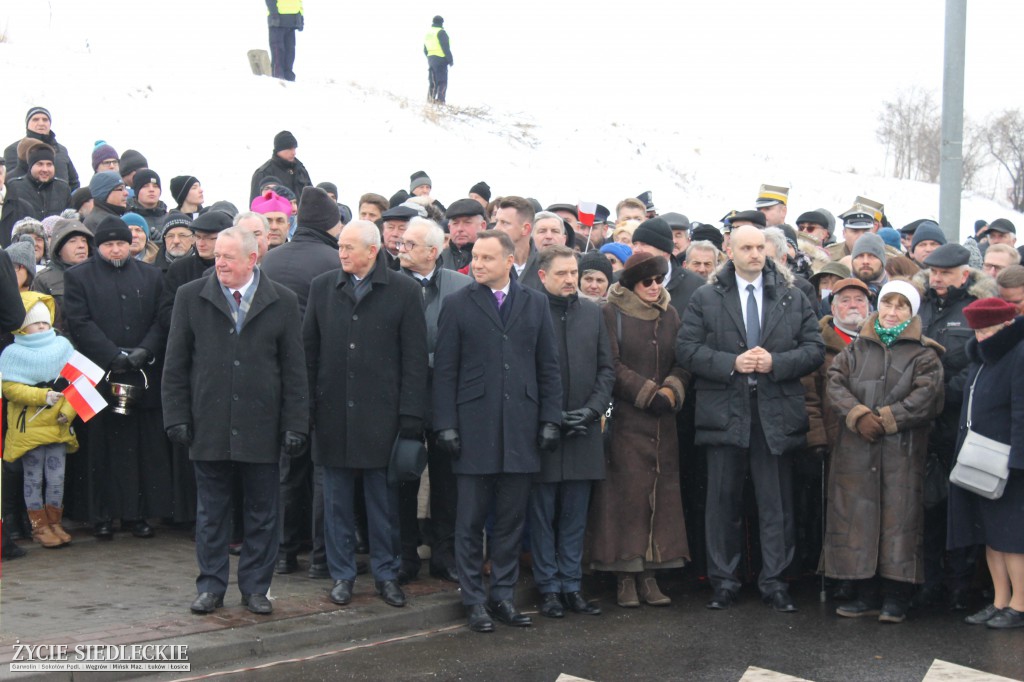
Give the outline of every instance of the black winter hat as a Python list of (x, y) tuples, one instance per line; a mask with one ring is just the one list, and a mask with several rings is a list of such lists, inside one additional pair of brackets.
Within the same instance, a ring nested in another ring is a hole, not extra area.
[(613, 269), (611, 263), (604, 254), (597, 250), (586, 252), (579, 261), (579, 274), (580, 282), (585, 272), (589, 270), (594, 270), (602, 272), (606, 277), (610, 284), (613, 278)]
[(724, 243), (724, 237), (721, 231), (712, 225), (708, 224), (700, 224), (693, 228), (690, 236), (692, 242), (703, 241), (708, 241), (714, 244), (721, 251)]
[(337, 203), (329, 197), (324, 190), (313, 187), (304, 187), (301, 196), (297, 216), (297, 226), (306, 227), (320, 231), (326, 232), (339, 224), (340, 216)]
[(290, 131), (284, 130), (275, 135), (274, 140), (274, 148), (273, 150), (275, 154), (281, 151), (289, 149), (297, 148), (298, 143), (294, 135)]
[(71, 196), (70, 205), (75, 211), (79, 211), (83, 205), (93, 198), (88, 186), (81, 187), (73, 192)]
[(165, 234), (172, 229), (179, 227), (185, 227), (192, 230), (193, 219), (188, 215), (178, 211), (172, 210), (167, 215), (162, 226), (162, 232)]
[(420, 170), (414, 173), (410, 176), (410, 187), (409, 192), (411, 193), (421, 186), (427, 186), (432, 187), (432, 181), (425, 171)]
[(400, 189), (394, 194), (390, 197), (389, 202), (389, 208), (393, 208), (403, 203), (409, 199), (410, 194), (403, 189)]
[(338, 190), (337, 186), (333, 183), (329, 182), (322, 182), (318, 184), (317, 183), (316, 187), (323, 190), (329, 194), (332, 194), (336, 197), (338, 197)]
[(52, 123), (52, 117), (50, 113), (46, 108), (42, 107), (35, 106), (30, 108), (27, 113), (25, 121), (27, 127), (29, 122), (34, 115), (38, 114), (44, 114)]
[(27, 155), (27, 166), (30, 170), (37, 162), (46, 161), (54, 162), (55, 158), (55, 153), (53, 148), (46, 144), (38, 144), (30, 149)]
[(162, 188), (160, 176), (150, 168), (144, 168), (135, 173), (132, 186), (135, 193), (137, 196), (141, 189), (147, 185), (153, 183)]
[(121, 155), (119, 165), (119, 171), (124, 178), (133, 172), (148, 168), (148, 162), (144, 156), (136, 150), (128, 149)]
[(232, 226), (233, 218), (229, 214), (223, 211), (215, 210), (210, 210), (200, 215), (192, 222), (191, 227), (194, 232), (200, 232), (210, 234), (218, 233)]
[(132, 234), (128, 226), (118, 216), (110, 215), (103, 219), (97, 226), (94, 232), (94, 244), (97, 247), (106, 242), (113, 241), (122, 241), (131, 243), (132, 239)]
[(444, 21), (443, 17), (439, 15), (435, 15), (432, 20), (432, 24), (436, 26), (443, 26)]
[(669, 254), (673, 252), (674, 246), (671, 229), (668, 224), (664, 219), (656, 217), (643, 222), (637, 227), (633, 233), (632, 239), (633, 243), (642, 242)]
[(477, 194), (485, 200), (489, 202), (491, 198), (491, 189), (485, 181), (480, 181), (472, 186), (469, 191), (470, 194)]
[(181, 206), (184, 202), (189, 192), (193, 185), (199, 182), (195, 176), (187, 175), (189, 176), (177, 176), (171, 179), (170, 187), (172, 197), (177, 206)]
[(765, 214), (758, 210), (748, 210), (737, 212), (729, 218), (729, 222), (730, 226), (737, 222), (751, 222), (762, 228), (766, 227), (766, 221)]
[(624, 269), (620, 271), (620, 277), (619, 282), (622, 286), (631, 290), (641, 281), (648, 278), (667, 275), (668, 271), (668, 262), (666, 258), (645, 252), (634, 254), (626, 261)]

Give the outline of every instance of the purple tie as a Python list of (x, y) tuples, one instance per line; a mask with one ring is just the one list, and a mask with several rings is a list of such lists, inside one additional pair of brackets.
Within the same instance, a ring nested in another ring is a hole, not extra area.
[(500, 309), (506, 296), (504, 292), (500, 291), (495, 291), (494, 294), (497, 304), (498, 308)]

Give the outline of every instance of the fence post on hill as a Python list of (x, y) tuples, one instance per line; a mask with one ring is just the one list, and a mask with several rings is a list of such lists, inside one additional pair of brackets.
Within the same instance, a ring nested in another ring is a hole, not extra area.
[(960, 243), (960, 216), (963, 172), (963, 160), (962, 156), (966, 15), (966, 0), (945, 0), (944, 58), (942, 102), (939, 219), (941, 229), (949, 242)]

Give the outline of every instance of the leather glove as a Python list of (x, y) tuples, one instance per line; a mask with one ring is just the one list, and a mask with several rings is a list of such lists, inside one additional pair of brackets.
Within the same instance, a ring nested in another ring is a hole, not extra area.
[(151, 356), (149, 351), (144, 348), (134, 348), (128, 352), (127, 359), (132, 369), (138, 369), (148, 362)]
[(593, 409), (587, 407), (569, 411), (562, 414), (562, 427), (568, 430), (572, 430), (578, 427), (587, 425), (597, 419), (598, 415)]
[(881, 438), (885, 434), (885, 430), (880, 418), (873, 413), (867, 413), (858, 419), (856, 423), (856, 427), (859, 434), (862, 438), (870, 443), (874, 443)]
[(542, 424), (538, 434), (537, 445), (541, 452), (551, 452), (558, 446), (561, 437), (561, 433), (558, 425), (546, 422)]
[(127, 354), (122, 352), (119, 352), (112, 361), (109, 368), (110, 371), (116, 373), (126, 372), (132, 368), (131, 363)]
[(669, 414), (674, 412), (674, 408), (671, 402), (664, 394), (660, 392), (655, 393), (647, 409), (654, 415), (659, 416)]
[(420, 418), (404, 415), (400, 415), (399, 430), (399, 436), (404, 439), (415, 440), (423, 440), (423, 422)]
[(461, 454), (461, 444), (459, 434), (456, 429), (444, 429), (436, 433), (436, 444), (444, 454), (450, 456), (452, 460), (458, 460)]
[(177, 424), (166, 429), (166, 433), (169, 440), (174, 443), (187, 447), (191, 445), (193, 437), (191, 426), (188, 424)]
[(307, 435), (302, 433), (291, 431), (286, 431), (282, 434), (281, 441), (281, 445), (285, 454), (291, 457), (295, 457), (301, 455), (305, 448), (307, 441)]

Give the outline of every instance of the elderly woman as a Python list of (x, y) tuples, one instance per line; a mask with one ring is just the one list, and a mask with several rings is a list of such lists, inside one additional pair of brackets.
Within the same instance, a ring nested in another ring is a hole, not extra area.
[(130, 255), (134, 258), (150, 264), (154, 263), (160, 247), (150, 239), (150, 227), (142, 216), (133, 212), (129, 212), (120, 217), (128, 226), (132, 235), (132, 241), (130, 245)]
[(923, 484), (928, 435), (932, 422), (943, 406), (943, 371), (939, 356), (943, 347), (922, 335), (922, 322), (917, 315), (921, 299), (919, 291), (906, 280), (892, 280), (879, 291), (878, 311), (867, 318), (858, 336), (836, 358), (828, 372), (827, 397), (839, 428), (831, 459), (825, 540), (819, 570), (834, 579), (857, 581), (857, 599), (837, 608), (838, 615), (847, 617), (877, 616), (880, 622), (899, 623), (905, 619), (913, 584), (923, 583)]
[[(974, 331), (975, 338), (967, 343), (966, 352), (971, 362), (965, 386), (958, 450), (966, 434), (966, 423), (970, 419), (972, 431), (997, 441), (1010, 444), (1010, 476), (1000, 499), (990, 500), (955, 486), (951, 486), (948, 501), (948, 545), (950, 549), (983, 544), (994, 589), (994, 602), (964, 620), (971, 624), (984, 624), (993, 629), (1024, 628), (1024, 506), (1024, 383), (1024, 317), (1017, 317), (1017, 307), (998, 298), (986, 298), (971, 303), (963, 311), (968, 324)], [(967, 411), (973, 383), (974, 387), (971, 415)]]
[(613, 278), (613, 270), (611, 262), (601, 253), (594, 251), (583, 255), (579, 262), (579, 291), (581, 295), (599, 304), (604, 304), (607, 299), (607, 294)]
[(618, 282), (611, 287), (603, 314), (608, 327), (615, 367), (613, 429), (606, 455), (606, 478), (596, 485), (587, 531), (587, 547), (592, 569), (615, 572), (618, 579), (617, 603), (623, 607), (638, 607), (641, 599), (654, 606), (668, 605), (672, 602), (658, 587), (653, 570), (683, 566), (689, 555), (680, 493), (678, 448), (675, 415), (682, 406), (688, 375), (676, 362), (674, 348), (680, 320), (662, 283), (668, 271), (667, 260), (640, 252), (629, 258)]

